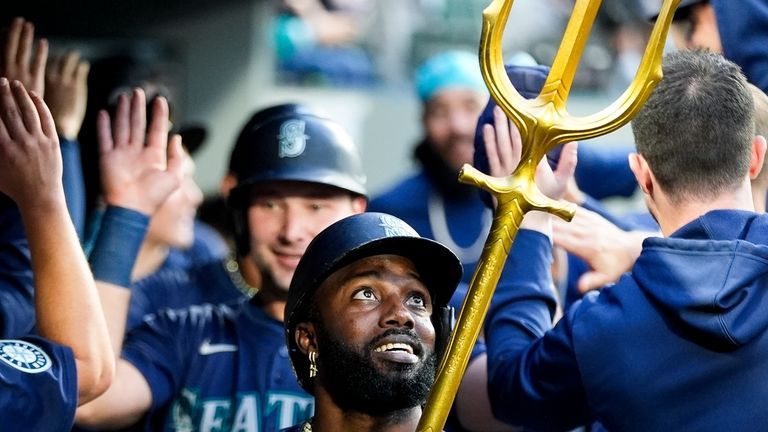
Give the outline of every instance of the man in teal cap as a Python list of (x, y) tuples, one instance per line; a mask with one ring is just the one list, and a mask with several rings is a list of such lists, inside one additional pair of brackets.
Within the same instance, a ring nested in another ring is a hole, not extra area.
[(481, 74), (476, 53), (461, 51), (446, 51), (427, 59), (416, 71), (414, 81), (416, 92), (422, 103), (422, 123), (425, 137), (415, 146), (414, 155), (421, 169), (371, 201), (369, 209), (396, 215), (412, 226), (423, 236), (437, 240), (451, 249), (459, 258), (464, 266), (464, 282), (469, 281), (485, 241), (491, 221), (491, 214), (478, 197), (477, 188), (458, 183), (458, 173), (463, 164), (472, 162), (474, 151), (473, 143), (477, 121), (487, 100), (488, 93)]

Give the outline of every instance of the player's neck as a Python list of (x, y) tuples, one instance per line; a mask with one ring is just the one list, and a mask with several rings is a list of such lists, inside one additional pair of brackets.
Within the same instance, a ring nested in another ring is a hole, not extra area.
[(754, 187), (753, 190), (753, 202), (756, 212), (761, 213), (766, 213), (766, 200), (768, 192), (765, 187)]
[(663, 200), (657, 201), (659, 214), (658, 221), (662, 231), (665, 237), (670, 235), (685, 225), (711, 211), (716, 210), (735, 210), (754, 211), (754, 204), (752, 200), (752, 196), (748, 184), (738, 188), (731, 192), (724, 193), (710, 200), (689, 200), (681, 202), (671, 202), (667, 200)]
[(246, 283), (253, 287), (258, 288), (262, 285), (262, 279), (261, 274), (257, 266), (249, 256), (244, 257), (240, 257), (237, 259), (239, 271)]
[(258, 302), (266, 314), (279, 321), (284, 321), (284, 311), (286, 303), (286, 299), (287, 293), (274, 286), (270, 281), (264, 280), (262, 287), (257, 296)]

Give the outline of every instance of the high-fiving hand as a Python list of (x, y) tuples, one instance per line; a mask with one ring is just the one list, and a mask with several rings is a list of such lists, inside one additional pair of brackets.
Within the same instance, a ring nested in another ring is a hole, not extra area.
[(0, 68), (0, 75), (11, 81), (18, 80), (30, 91), (35, 92), (38, 96), (43, 97), (45, 88), (45, 71), (48, 53), (48, 44), (46, 39), (39, 39), (33, 57), (34, 33), (34, 25), (22, 18), (15, 18), (11, 25), (5, 43), (2, 59), (2, 68)]
[(35, 207), (39, 208), (52, 200), (63, 200), (62, 171), (62, 160), (57, 136), (51, 113), (39, 95), (32, 91), (28, 91), (19, 80), (10, 81), (3, 76), (0, 80), (0, 189), (14, 200), (24, 212), (25, 208)]
[(153, 101), (152, 116), (148, 131), (146, 125), (146, 101), (144, 91), (140, 89), (134, 89), (130, 98), (125, 94), (120, 95), (112, 124), (108, 113), (103, 110), (98, 114), (97, 124), (100, 158), (100, 165), (104, 198), (108, 204), (129, 208), (146, 214), (151, 215), (159, 208), (169, 195), (179, 187), (182, 176), (183, 149), (180, 135), (168, 136), (169, 114), (167, 101), (162, 97), (158, 97)]
[[(510, 175), (517, 167), (520, 162), (522, 149), (522, 139), (519, 131), (498, 106), (493, 109), (494, 119), (494, 125), (484, 124), (482, 131), (490, 169), (490, 175), (497, 177), (504, 177)], [(538, 165), (536, 171), (536, 183), (540, 190), (549, 197), (555, 199), (562, 199), (569, 179), (573, 176), (577, 160), (577, 142), (572, 142), (564, 145), (556, 168), (553, 172), (544, 157)]]

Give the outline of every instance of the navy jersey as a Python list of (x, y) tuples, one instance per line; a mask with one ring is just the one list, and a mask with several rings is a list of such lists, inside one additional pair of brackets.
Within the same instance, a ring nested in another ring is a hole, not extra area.
[(29, 333), (34, 329), (35, 315), (33, 300), (33, 279), (30, 252), (20, 215), (17, 206), (6, 196), (0, 193), (0, 338), (15, 338)]
[(200, 265), (181, 265), (175, 265), (166, 267), (135, 283), (131, 290), (132, 294), (127, 323), (128, 330), (142, 323), (145, 316), (162, 309), (179, 309), (198, 304), (209, 303), (215, 304), (231, 302), (245, 297), (244, 291), (239, 290), (230, 277), (227, 268), (227, 259), (219, 259)]
[(199, 305), (180, 310), (166, 310), (152, 316), (128, 334), (124, 347), (123, 357), (138, 368), (150, 385), (153, 401), (147, 420), (147, 430), (168, 431), (276, 431), (304, 421), (312, 415), (314, 407), (313, 398), (300, 388), (292, 370), (286, 346), (282, 322), (267, 316), (260, 307), (246, 300), (226, 305)]
[(27, 431), (65, 431), (73, 424), (78, 398), (78, 390), (76, 368), (74, 356), (70, 348), (55, 344), (38, 337), (27, 337), (20, 340), (0, 340), (0, 409), (2, 421), (1, 429), (6, 432)]

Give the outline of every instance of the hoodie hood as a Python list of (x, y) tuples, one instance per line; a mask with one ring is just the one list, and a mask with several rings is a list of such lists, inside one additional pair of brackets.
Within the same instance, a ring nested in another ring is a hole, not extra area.
[(768, 328), (768, 255), (768, 216), (742, 211), (719, 210), (708, 213), (683, 227), (668, 238), (648, 238), (643, 245), (643, 251), (632, 272), (632, 276), (640, 288), (656, 305), (673, 331), (680, 332), (702, 346), (719, 351), (729, 351), (745, 344)]
[(750, 82), (758, 87), (764, 92), (768, 92), (768, 24), (768, 3), (764, 0), (709, 0), (714, 8), (724, 53), (724, 56), (740, 66)]

